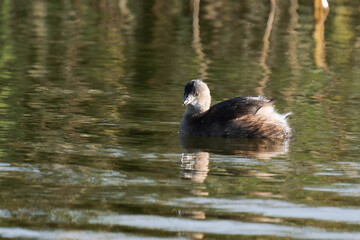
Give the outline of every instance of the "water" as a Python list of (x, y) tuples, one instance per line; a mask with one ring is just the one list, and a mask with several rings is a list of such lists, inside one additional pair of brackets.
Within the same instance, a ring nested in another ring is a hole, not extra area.
[[(314, 9), (314, 1), (277, 1), (272, 7), (269, 1), (200, 1), (141, 1), (112, 0), (102, 1), (18, 1), (2, 0), (0, 7), (0, 238), (15, 239), (360, 239), (360, 136), (360, 10), (357, 0), (335, 0), (329, 2), (330, 10)], [(201, 78), (210, 86), (214, 103), (236, 96), (263, 95), (274, 98), (279, 112), (293, 111), (289, 121), (296, 134), (295, 138), (289, 141), (179, 137), (177, 131), (184, 110), (181, 105), (184, 84), (192, 78)]]

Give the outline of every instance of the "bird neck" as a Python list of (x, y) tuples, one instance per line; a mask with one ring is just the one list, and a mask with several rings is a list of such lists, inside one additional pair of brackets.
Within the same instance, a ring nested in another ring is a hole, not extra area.
[(199, 98), (198, 100), (186, 106), (186, 108), (185, 115), (191, 115), (191, 116), (200, 114), (209, 110), (211, 102), (211, 97), (206, 96), (206, 97)]

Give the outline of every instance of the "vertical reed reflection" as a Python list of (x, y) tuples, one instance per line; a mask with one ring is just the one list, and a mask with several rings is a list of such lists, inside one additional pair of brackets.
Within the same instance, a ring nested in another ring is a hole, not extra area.
[(317, 66), (326, 70), (328, 69), (325, 57), (326, 57), (325, 48), (326, 43), (324, 39), (325, 23), (329, 10), (328, 5), (326, 0), (314, 0), (314, 12), (315, 26), (313, 36), (316, 45), (315, 46), (314, 57), (316, 66)]
[(205, 80), (207, 76), (207, 71), (209, 62), (208, 61), (203, 51), (200, 34), (199, 18), (200, 4), (200, 0), (192, 0), (193, 2), (193, 40), (192, 45), (195, 51), (198, 56), (200, 62), (199, 65), (200, 65), (199, 70), (200, 79), (201, 79)]
[(124, 23), (121, 27), (129, 31), (131, 31), (133, 30), (135, 18), (133, 14), (130, 10), (127, 5), (128, 5), (128, 0), (119, 0), (118, 4), (121, 15), (124, 19)]
[(297, 57), (297, 49), (298, 39), (296, 29), (298, 28), (299, 24), (298, 25), (299, 17), (297, 12), (298, 6), (299, 8), (298, 0), (291, 0), (290, 3), (289, 13), (290, 15), (290, 23), (288, 28), (289, 36), (289, 40), (288, 45), (289, 43), (288, 56), (291, 70), (293, 74), (298, 73), (299, 67), (299, 65)]
[(267, 58), (269, 49), (269, 44), (270, 46), (269, 40), (271, 33), (273, 23), (275, 14), (276, 2), (275, 0), (270, 0), (270, 10), (266, 28), (265, 33), (263, 37), (263, 47), (260, 59), (260, 65), (263, 69), (264, 71), (263, 77), (259, 84), (260, 86), (256, 88), (256, 93), (259, 95), (264, 95), (264, 90), (269, 79), (269, 77), (271, 73), (271, 71), (269, 67), (266, 63)]
[(331, 71), (328, 68), (326, 60), (326, 43), (324, 37), (325, 27), (325, 23), (327, 16), (329, 12), (329, 6), (326, 0), (314, 0), (314, 17), (315, 23), (313, 35), (314, 41), (315, 39), (314, 59), (316, 66), (322, 68), (330, 77), (330, 81), (319, 91), (315, 97), (321, 101), (325, 95), (325, 91), (329, 90), (335, 82), (335, 74)]
[(47, 5), (44, 1), (40, 0), (35, 0), (32, 4), (32, 15), (33, 13), (32, 23), (34, 27), (33, 29), (34, 39), (34, 50), (36, 55), (36, 59), (34, 63), (29, 71), (29, 75), (36, 78), (45, 78), (44, 73), (45, 74), (47, 70), (46, 63), (46, 58), (48, 50), (47, 48), (48, 44), (48, 33), (46, 25), (47, 9)]
[[(290, 19), (288, 30), (289, 38), (288, 45), (288, 49), (287, 53), (289, 65), (293, 76), (299, 75), (299, 71), (300, 67), (298, 60), (297, 46), (298, 44), (298, 35), (296, 30), (299, 26), (299, 17), (297, 11), (299, 6), (298, 1), (299, 0), (291, 0), (290, 3), (289, 11)], [(295, 81), (289, 81), (288, 85), (283, 92), (282, 92), (285, 97), (286, 102), (291, 104), (292, 100), (292, 96), (296, 88), (295, 87)]]

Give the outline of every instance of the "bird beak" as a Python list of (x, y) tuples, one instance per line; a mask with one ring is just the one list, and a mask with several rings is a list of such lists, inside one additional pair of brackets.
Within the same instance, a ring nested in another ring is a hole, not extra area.
[(186, 95), (188, 96), (184, 96), (183, 99), (182, 106), (185, 106), (191, 103), (195, 100), (195, 97), (192, 95)]

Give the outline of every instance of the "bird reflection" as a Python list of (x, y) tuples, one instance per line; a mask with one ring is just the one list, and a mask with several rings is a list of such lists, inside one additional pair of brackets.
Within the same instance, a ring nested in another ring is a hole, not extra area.
[[(195, 153), (207, 152), (212, 152), (222, 154), (240, 155), (246, 157), (261, 159), (269, 159), (276, 156), (287, 153), (289, 145), (289, 139), (285, 140), (275, 139), (259, 138), (227, 138), (207, 137), (189, 136), (184, 135), (180, 136), (180, 144), (186, 152)], [(202, 153), (202, 159), (204, 155), (203, 153)]]
[(283, 140), (273, 139), (252, 139), (242, 138), (238, 139), (220, 138), (209, 137), (187, 136), (181, 135), (179, 140), (184, 151), (181, 158), (181, 179), (189, 179), (198, 183), (202, 183), (205, 181), (209, 171), (209, 161), (210, 153), (238, 155), (240, 156), (266, 160), (277, 156), (286, 154), (288, 151), (290, 139)]
[(207, 152), (197, 152), (195, 153), (183, 153), (181, 159), (181, 178), (186, 179), (190, 179), (195, 182), (202, 183), (204, 182), (207, 176), (209, 169), (208, 170), (209, 160), (209, 153)]

